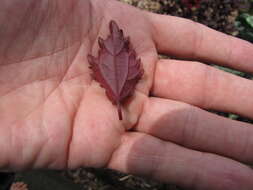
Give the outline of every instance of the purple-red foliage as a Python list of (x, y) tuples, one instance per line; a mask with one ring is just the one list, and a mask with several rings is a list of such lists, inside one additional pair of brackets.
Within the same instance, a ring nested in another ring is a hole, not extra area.
[(90, 64), (90, 67), (93, 71), (93, 78), (100, 83), (101, 86), (106, 89), (106, 94), (110, 101), (115, 105), (117, 105), (118, 111), (119, 120), (122, 120), (121, 106), (124, 101), (127, 97), (131, 96), (134, 91), (135, 86), (142, 76), (144, 71), (141, 65), (141, 60), (136, 58), (136, 54), (135, 50), (131, 47), (129, 37), (124, 37), (123, 31), (120, 29), (115, 21), (111, 21), (109, 25), (110, 30), (110, 34), (105, 41), (99, 37), (98, 41), (100, 49), (97, 58), (92, 56), (93, 55), (88, 55), (88, 60)]

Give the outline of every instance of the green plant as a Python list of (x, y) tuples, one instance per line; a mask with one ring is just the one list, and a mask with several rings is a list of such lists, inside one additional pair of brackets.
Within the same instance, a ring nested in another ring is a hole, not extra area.
[(249, 41), (253, 43), (253, 15), (252, 15), (248, 13), (243, 13), (239, 15), (236, 20), (235, 24), (239, 31), (239, 33), (238, 37), (242, 38)]

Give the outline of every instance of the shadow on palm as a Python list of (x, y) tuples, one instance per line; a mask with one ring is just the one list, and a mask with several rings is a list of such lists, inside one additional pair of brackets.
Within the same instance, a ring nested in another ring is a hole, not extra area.
[[(102, 12), (102, 3), (89, 5), (85, 2), (60, 4), (49, 3), (52, 9), (43, 12), (41, 2), (29, 1), (19, 14), (21, 21), (14, 17), (5, 27), (18, 32), (10, 32), (6, 30), (3, 34), (7, 40), (1, 43), (1, 62), (0, 77), (1, 85), (0, 92), (1, 96), (0, 103), (2, 127), (0, 132), (5, 134), (5, 147), (0, 147), (8, 157), (13, 168), (17, 169), (28, 168), (38, 168), (42, 167), (55, 168), (86, 166), (102, 167), (107, 165), (115, 149), (120, 145), (122, 135), (136, 124), (141, 113), (143, 103), (147, 100), (147, 96), (152, 85), (154, 65), (156, 58), (154, 46), (151, 40), (149, 25), (140, 11), (124, 5), (109, 1), (104, 3), (106, 12)], [(88, 67), (87, 54), (91, 52), (94, 56), (98, 53), (97, 37), (105, 38), (108, 34), (108, 24), (111, 19), (116, 20), (124, 31), (125, 35), (129, 35), (134, 48), (142, 61), (145, 72), (143, 79), (139, 83), (135, 94), (123, 105), (123, 114), (124, 120), (119, 122), (116, 109), (107, 98), (103, 89), (90, 76), (91, 72)], [(132, 17), (139, 18), (138, 23), (131, 22), (122, 14), (122, 10)], [(3, 163), (8, 167), (9, 163)], [(121, 10), (118, 12), (111, 10)], [(19, 21), (20, 25), (15, 24)]]

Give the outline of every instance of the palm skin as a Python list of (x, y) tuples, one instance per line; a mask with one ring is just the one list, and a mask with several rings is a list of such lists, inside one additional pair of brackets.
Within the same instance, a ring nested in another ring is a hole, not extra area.
[[(4, 14), (9, 20), (2, 23), (0, 47), (0, 113), (1, 125), (0, 129), (1, 169), (18, 170), (33, 168), (46, 168), (55, 169), (74, 168), (82, 166), (97, 167), (107, 167), (136, 174), (142, 175), (196, 189), (235, 189), (243, 187), (249, 190), (252, 186), (253, 171), (242, 163), (252, 164), (253, 155), (249, 148), (253, 146), (253, 142), (248, 136), (253, 133), (252, 125), (219, 117), (198, 108), (232, 112), (252, 118), (251, 108), (253, 104), (250, 98), (241, 100), (239, 96), (250, 97), (253, 90), (251, 82), (214, 69), (198, 62), (167, 60), (158, 60), (158, 52), (169, 54), (179, 57), (214, 62), (218, 64), (232, 67), (251, 72), (253, 68), (249, 64), (253, 58), (251, 54), (253, 47), (248, 43), (229, 37), (183, 19), (156, 15), (140, 11), (134, 8), (115, 1), (104, 1), (100, 0), (84, 1), (79, 0), (62, 2), (58, 0), (49, 2), (30, 0), (21, 5), (14, 2), (10, 7), (7, 0), (2, 3), (5, 8)], [(108, 25), (111, 20), (115, 20), (124, 31), (125, 35), (130, 37), (131, 42), (141, 60), (145, 72), (143, 77), (136, 87), (136, 92), (123, 106), (123, 121), (118, 120), (117, 108), (111, 104), (102, 88), (91, 78), (87, 56), (88, 52), (97, 55), (98, 50), (97, 37), (106, 38), (109, 33)], [(225, 50), (236, 43), (242, 51), (236, 52)], [(242, 135), (236, 142), (230, 139), (238, 134)], [(211, 38), (198, 38), (207, 32)], [(248, 91), (235, 91), (239, 85)], [(235, 107), (243, 102), (247, 106)], [(219, 41), (219, 48), (213, 45)]]
[[(5, 134), (7, 148), (6, 153), (11, 161), (12, 167), (20, 169), (30, 167), (38, 167), (61, 168), (83, 166), (95, 166), (99, 167), (106, 166), (114, 150), (120, 145), (121, 137), (125, 131), (135, 125), (140, 114), (143, 102), (147, 97), (151, 84), (155, 58), (154, 46), (148, 33), (134, 33), (138, 28), (137, 23), (128, 26), (125, 20), (119, 16), (119, 12), (114, 15), (108, 15), (97, 10), (92, 10), (93, 17), (99, 20), (104, 17), (103, 21), (94, 22), (88, 13), (90, 10), (88, 2), (79, 3), (84, 7), (78, 7), (74, 2), (64, 6), (73, 6), (73, 10), (67, 19), (65, 14), (72, 7), (65, 7), (62, 14), (59, 5), (49, 5), (58, 7), (59, 15), (55, 15), (40, 26), (39, 32), (35, 31), (37, 26), (31, 26), (18, 34), (17, 41), (14, 41), (2, 56), (1, 83), (1, 108), (2, 112), (1, 116), (2, 124), (1, 132)], [(131, 36), (132, 44), (141, 44), (135, 49), (140, 57), (148, 63), (143, 65), (148, 72), (139, 86), (139, 92), (124, 106), (124, 122), (119, 122), (116, 109), (107, 98), (103, 89), (91, 78), (87, 55), (91, 50), (95, 55), (98, 51), (97, 42), (97, 36), (107, 37), (108, 33), (108, 24), (110, 19), (117, 18), (121, 26), (126, 28), (126, 32)], [(127, 7), (132, 13), (141, 18), (139, 11)], [(147, 23), (146, 19), (141, 19), (139, 24), (147, 28)], [(14, 48), (15, 44), (22, 44), (23, 47)], [(46, 36), (44, 41), (40, 41), (42, 35)], [(32, 35), (24, 36), (26, 32)], [(30, 21), (27, 15), (26, 22)], [(92, 6), (97, 5), (94, 1)], [(41, 27), (52, 27), (46, 29)], [(80, 13), (82, 10), (87, 13)], [(56, 25), (51, 24), (56, 21)], [(18, 48), (22, 50), (16, 52)], [(16, 160), (17, 156), (21, 159)]]

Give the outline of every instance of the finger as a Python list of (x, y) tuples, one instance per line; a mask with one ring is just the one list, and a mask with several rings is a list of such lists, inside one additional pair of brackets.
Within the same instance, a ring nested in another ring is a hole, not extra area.
[(251, 164), (253, 163), (253, 154), (252, 150), (253, 146), (253, 126), (249, 124), (229, 119), (213, 114), (190, 105), (174, 101), (157, 98), (150, 98), (143, 108), (143, 114), (140, 118), (136, 130), (150, 134), (164, 140), (173, 142), (192, 149), (214, 153), (235, 159), (239, 161)]
[(130, 132), (124, 136), (121, 144), (114, 153), (109, 164), (109, 167), (115, 169), (125, 172), (145, 176), (182, 186), (183, 187), (195, 189), (218, 190), (228, 189), (233, 190), (241, 189), (248, 190), (252, 189), (253, 185), (253, 173), (251, 169), (241, 163), (217, 155), (190, 150), (169, 142), (162, 141), (157, 138), (144, 134)]
[(211, 109), (220, 111), (237, 113), (237, 114), (253, 118), (253, 99), (251, 98), (253, 93), (253, 84), (251, 80), (245, 79), (234, 75), (200, 63), (187, 61), (165, 60), (160, 60), (157, 64), (154, 79), (152, 93), (154, 96), (177, 100), (192, 104), (205, 109)]
[(153, 27), (153, 38), (157, 46), (158, 52), (173, 55), (178, 57), (220, 64), (220, 65), (232, 67), (240, 70), (252, 72), (253, 70), (253, 45), (248, 42), (227, 35), (209, 28), (203, 25), (186, 19), (170, 16), (160, 15), (151, 13), (147, 13)]

